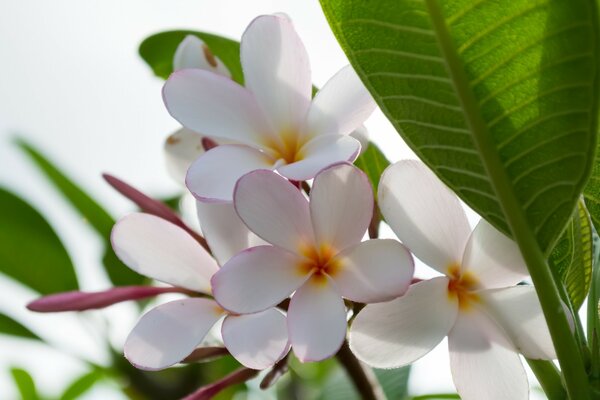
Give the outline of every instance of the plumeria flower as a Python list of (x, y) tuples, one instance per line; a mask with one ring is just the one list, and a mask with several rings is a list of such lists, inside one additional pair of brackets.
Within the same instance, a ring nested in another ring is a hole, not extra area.
[[(224, 345), (237, 360), (248, 368), (263, 369), (273, 365), (289, 351), (287, 328), (284, 314), (276, 308), (266, 308), (261, 312), (249, 315), (236, 315), (226, 312), (214, 301), (207, 298), (192, 297), (173, 301), (157, 306), (143, 315), (126, 340), (124, 351), (127, 359), (138, 368), (150, 370), (159, 370), (180, 362), (194, 351), (217, 322), (223, 319), (221, 330)], [(211, 294), (210, 279), (218, 269), (217, 263), (194, 238), (181, 228), (160, 218), (148, 214), (134, 213), (120, 220), (113, 229), (111, 238), (114, 249), (119, 258), (134, 271), (154, 279), (201, 294)]]
[(241, 59), (245, 80), (245, 88), (229, 79), (206, 70), (186, 69), (174, 72), (164, 86), (163, 97), (168, 110), (184, 127), (218, 140), (228, 140), (231, 144), (220, 145), (202, 155), (190, 168), (186, 178), (188, 187), (199, 200), (213, 202), (231, 202), (235, 182), (245, 173), (258, 169), (272, 169), (289, 179), (299, 181), (313, 178), (318, 171), (327, 166), (340, 161), (353, 161), (359, 153), (360, 143), (348, 135), (360, 126), (376, 107), (374, 101), (350, 66), (342, 69), (311, 99), (312, 89), (310, 68), (307, 53), (290, 20), (282, 15), (259, 16), (249, 25), (241, 40)]
[(388, 368), (408, 365), (426, 354), (447, 336), (453, 380), (462, 400), (528, 399), (528, 381), (518, 353), (533, 359), (555, 359), (555, 353), (536, 293), (532, 286), (523, 285), (515, 286), (527, 276), (527, 269), (516, 244), (483, 220), (471, 231), (464, 211), (455, 195), (422, 163), (415, 161), (402, 161), (391, 166), (384, 173), (380, 182), (378, 199), (381, 211), (387, 222), (404, 244), (421, 260), (444, 275), (412, 285), (404, 296), (390, 302), (366, 306), (354, 320), (350, 335), (351, 348), (360, 359), (375, 367)]
[(413, 271), (412, 257), (405, 247), (395, 240), (375, 240), (361, 241), (372, 217), (373, 195), (369, 181), (363, 172), (348, 163), (326, 168), (316, 176), (310, 195), (310, 203), (297, 188), (284, 178), (269, 170), (259, 170), (248, 173), (237, 182), (234, 194), (234, 205), (240, 217), (250, 229), (271, 245), (250, 248), (233, 257), (211, 278), (215, 299), (223, 308), (235, 313), (254, 313), (270, 308), (294, 293), (289, 305), (287, 322), (291, 343), (295, 354), (302, 361), (318, 361), (333, 355), (342, 345), (346, 333), (347, 319), (343, 298), (362, 303), (376, 302), (392, 299), (404, 293), (410, 282)]

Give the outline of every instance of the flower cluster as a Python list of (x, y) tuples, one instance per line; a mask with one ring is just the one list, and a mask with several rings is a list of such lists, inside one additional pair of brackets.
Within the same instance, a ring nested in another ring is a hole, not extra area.
[[(229, 353), (247, 368), (262, 370), (274, 365), (292, 351), (300, 361), (319, 361), (334, 355), (342, 347), (351, 320), (350, 347), (357, 357), (372, 366), (386, 368), (408, 365), (424, 355), (447, 336), (455, 385), (463, 399), (527, 399), (529, 386), (518, 354), (535, 359), (552, 359), (556, 357), (534, 288), (520, 284), (528, 275), (517, 245), (483, 220), (472, 232), (458, 199), (419, 161), (401, 161), (389, 167), (382, 176), (377, 198), (382, 215), (399, 239), (363, 239), (373, 219), (374, 198), (368, 176), (351, 164), (360, 152), (364, 129), (362, 125), (376, 105), (351, 67), (342, 68), (313, 98), (308, 55), (287, 16), (273, 15), (255, 18), (243, 35), (240, 52), (246, 86), (233, 82), (225, 65), (197, 37), (187, 37), (175, 52), (174, 72), (164, 86), (163, 97), (170, 114), (184, 126), (165, 142), (169, 170), (178, 181), (185, 181), (196, 202), (204, 239), (165, 211), (131, 214), (118, 222), (112, 232), (113, 248), (121, 260), (136, 272), (173, 286), (173, 290), (189, 297), (159, 305), (142, 316), (125, 343), (125, 357), (137, 367), (155, 371), (189, 359), (220, 320), (220, 338)], [(76, 295), (41, 299), (31, 307), (42, 311), (97, 308), (119, 301), (159, 294), (132, 290), (126, 294), (109, 291), (95, 297)], [(443, 275), (429, 280), (413, 279), (413, 255)]]

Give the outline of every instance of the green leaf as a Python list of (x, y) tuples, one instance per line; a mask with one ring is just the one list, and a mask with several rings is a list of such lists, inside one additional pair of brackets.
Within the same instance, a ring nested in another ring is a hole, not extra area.
[(367, 148), (357, 159), (354, 164), (363, 171), (365, 172), (371, 182), (375, 194), (376, 195), (380, 177), (383, 172), (390, 164), (390, 163), (378, 147), (370, 142)]
[(18, 139), (17, 144), (31, 159), (37, 167), (41, 170), (54, 186), (64, 197), (80, 214), (98, 234), (104, 242), (103, 264), (112, 283), (117, 286), (141, 284), (145, 281), (144, 277), (134, 272), (122, 263), (116, 256), (110, 244), (110, 234), (115, 221), (106, 210), (102, 207), (88, 194), (70, 179), (56, 166), (40, 152), (24, 140)]
[(10, 317), (4, 314), (0, 313), (0, 333), (13, 336), (41, 341), (41, 338), (20, 323), (16, 321)]
[(173, 72), (173, 60), (176, 49), (183, 39), (188, 35), (194, 35), (200, 38), (209, 47), (210, 51), (226, 65), (235, 81), (243, 85), (243, 76), (239, 53), (239, 42), (212, 34), (201, 32), (181, 30), (157, 33), (147, 38), (140, 44), (139, 51), (140, 55), (158, 77), (165, 79)]
[(575, 312), (580, 308), (586, 297), (590, 287), (592, 271), (593, 248), (591, 222), (584, 203), (580, 201), (573, 213), (573, 215), (566, 228), (556, 244), (549, 258), (549, 264), (558, 274), (565, 287)]
[(21, 396), (21, 400), (39, 400), (39, 396), (33, 379), (30, 374), (26, 371), (22, 369), (18, 368), (11, 368), (11, 374)]
[(56, 233), (40, 213), (20, 198), (9, 192), (0, 188), (0, 247), (0, 272), (33, 289), (42, 294), (47, 294), (58, 292), (78, 289), (78, 285), (72, 262), (66, 250)]
[(595, 0), (552, 1), (544, 0), (483, 1), (473, 0), (397, 0), (374, 3), (357, 0), (320, 0), (331, 27), (350, 60), (383, 111), (416, 154), (473, 209), (502, 231), (509, 235), (516, 225), (528, 225), (542, 251), (550, 249), (568, 221), (591, 170), (596, 139), (598, 112), (598, 76), (597, 13)]
[(373, 369), (374, 372), (378, 379), (385, 394), (388, 399), (402, 399), (406, 397), (408, 392), (408, 381), (410, 373), (410, 366), (406, 366), (398, 369)]
[(411, 400), (433, 400), (452, 399), (460, 399), (460, 396), (457, 394), (453, 394), (449, 393), (447, 394), (433, 394), (417, 396), (411, 398)]
[(60, 397), (60, 400), (75, 400), (79, 398), (88, 391), (98, 382), (105, 376), (100, 370), (94, 370), (81, 376), (72, 382), (69, 386)]

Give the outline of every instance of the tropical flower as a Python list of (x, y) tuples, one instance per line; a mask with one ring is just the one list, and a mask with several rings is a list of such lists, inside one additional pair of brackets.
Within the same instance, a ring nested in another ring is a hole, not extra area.
[(404, 293), (408, 286), (413, 272), (412, 257), (405, 247), (395, 240), (375, 240), (361, 241), (372, 217), (373, 195), (368, 178), (357, 168), (348, 164), (338, 164), (325, 169), (316, 176), (310, 195), (310, 203), (295, 186), (279, 175), (269, 170), (259, 170), (248, 173), (237, 182), (234, 194), (234, 205), (240, 217), (250, 230), (272, 245), (258, 246), (245, 250), (228, 261), (211, 279), (215, 299), (223, 308), (236, 313), (250, 313), (259, 312), (275, 305), (294, 293), (289, 304), (287, 323), (293, 350), (301, 361), (317, 361), (329, 357), (339, 349), (345, 337), (347, 321), (343, 298), (362, 303), (376, 302), (392, 299)]
[[(238, 361), (249, 368), (263, 369), (272, 365), (284, 356), (289, 350), (287, 329), (284, 315), (279, 309), (269, 308), (259, 313), (248, 315), (232, 315), (224, 310), (214, 301), (207, 298), (191, 297), (173, 301), (157, 306), (143, 315), (126, 340), (124, 351), (126, 358), (138, 368), (150, 370), (163, 369), (179, 362), (192, 353), (218, 321), (223, 320), (221, 331), (224, 345)], [(120, 220), (113, 229), (111, 239), (116, 253), (123, 262), (135, 271), (151, 278), (201, 294), (210, 294), (210, 278), (218, 269), (217, 263), (194, 238), (181, 228), (160, 218), (148, 214), (134, 213)]]
[(229, 79), (209, 71), (198, 69), (186, 69), (174, 72), (164, 86), (163, 97), (168, 110), (184, 127), (214, 139), (227, 141), (232, 144), (221, 145), (201, 155), (189, 170), (186, 178), (188, 187), (199, 200), (214, 202), (231, 202), (235, 181), (246, 173), (258, 169), (274, 169), (287, 178), (297, 181), (311, 179), (322, 168), (340, 161), (353, 161), (359, 152), (360, 143), (348, 135), (360, 126), (375, 108), (375, 103), (350, 66), (343, 68), (311, 99), (312, 89), (310, 68), (306, 51), (288, 18), (280, 14), (257, 17), (248, 27), (241, 40), (241, 62), (243, 67), (246, 88)]
[(532, 286), (524, 285), (515, 286), (527, 276), (527, 269), (516, 244), (483, 220), (471, 231), (465, 213), (458, 200), (425, 165), (416, 161), (402, 161), (391, 166), (383, 173), (379, 188), (379, 204), (386, 221), (405, 245), (421, 260), (444, 275), (412, 285), (404, 296), (390, 302), (366, 306), (354, 320), (350, 335), (351, 348), (360, 359), (374, 367), (385, 368), (397, 367), (410, 364), (427, 353), (448, 336), (452, 375), (459, 394), (464, 400), (497, 399), (528, 399), (528, 381), (518, 354), (534, 359), (555, 359), (555, 353), (536, 293)]

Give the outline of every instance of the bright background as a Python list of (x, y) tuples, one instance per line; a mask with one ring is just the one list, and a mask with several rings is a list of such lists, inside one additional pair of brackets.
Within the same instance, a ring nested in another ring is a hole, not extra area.
[[(164, 138), (179, 126), (165, 111), (160, 94), (162, 84), (137, 55), (138, 44), (150, 34), (171, 29), (203, 30), (238, 39), (249, 22), (257, 15), (282, 11), (291, 16), (311, 58), (314, 83), (319, 86), (348, 62), (329, 29), (317, 1), (267, 0), (240, 1), (176, 0), (52, 0), (0, 0), (0, 184), (18, 193), (44, 214), (66, 245), (78, 270), (83, 271), (82, 290), (98, 290), (111, 286), (98, 265), (101, 253), (99, 240), (10, 142), (17, 135), (26, 137), (118, 217), (131, 210), (131, 205), (101, 180), (101, 172), (109, 172), (154, 195), (165, 196), (177, 193), (181, 189), (169, 179), (163, 166), (162, 147)], [(31, 372), (42, 393), (56, 394), (83, 369), (83, 365), (64, 353), (82, 354), (101, 363), (106, 356), (95, 344), (88, 320), (103, 319), (116, 343), (122, 343), (134, 322), (131, 305), (115, 305), (105, 312), (94, 312), (81, 315), (32, 315), (23, 306), (35, 294), (8, 282), (0, 281), (0, 310), (37, 328), (36, 332), (59, 347), (56, 351), (0, 336), (0, 399), (11, 399), (17, 396), (7, 370), (12, 366), (23, 367)], [(411, 394), (454, 392), (449, 370), (447, 351), (444, 344), (415, 364), (410, 382)], [(392, 161), (414, 156), (378, 110), (367, 123), (372, 138)], [(110, 388), (100, 387), (87, 395), (88, 399), (120, 399)], [(429, 273), (421, 266), (416, 273), (423, 278)], [(44, 268), (40, 265), (23, 268)]]

